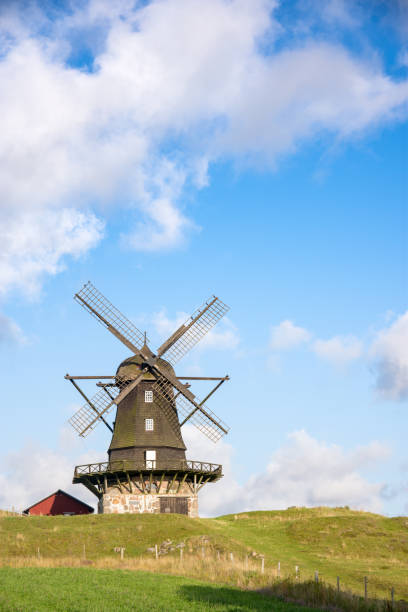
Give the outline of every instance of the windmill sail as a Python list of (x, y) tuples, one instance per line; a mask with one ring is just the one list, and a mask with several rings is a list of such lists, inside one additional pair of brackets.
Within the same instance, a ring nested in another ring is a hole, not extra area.
[[(103, 412), (104, 415), (108, 414), (114, 405), (114, 401), (109, 397), (102, 388), (91, 398), (89, 403), (85, 403), (68, 421), (81, 437), (86, 437), (96, 427), (101, 420), (100, 417)], [(110, 393), (115, 397), (119, 392), (116, 387), (111, 387)]]
[(68, 421), (71, 425), (82, 437), (86, 437), (97, 425), (102, 420), (101, 417), (109, 413), (113, 406), (121, 401), (137, 386), (144, 376), (145, 369), (143, 369), (141, 374), (132, 380), (124, 379), (116, 379), (116, 384), (109, 387), (109, 392), (103, 388), (100, 390), (71, 417)]
[[(182, 424), (189, 421), (211, 440), (216, 443), (223, 435), (228, 433), (229, 427), (216, 415), (203, 404), (190, 401), (179, 389), (173, 400), (173, 384), (165, 377), (161, 375), (157, 380), (153, 388), (155, 395), (160, 406), (166, 415), (172, 415), (172, 420), (175, 425), (182, 416), (183, 420)], [(176, 411), (173, 408), (175, 403)]]
[(194, 312), (188, 320), (173, 333), (170, 337), (158, 350), (158, 355), (164, 358), (173, 365), (179, 361), (187, 352), (205, 336), (228, 311), (229, 307), (225, 304), (217, 297), (213, 296)]
[(125, 317), (110, 301), (93, 286), (91, 282), (87, 282), (83, 287), (73, 298), (79, 303), (106, 328), (129, 348), (133, 353), (137, 353), (144, 345), (148, 340), (144, 334), (134, 326), (132, 322)]

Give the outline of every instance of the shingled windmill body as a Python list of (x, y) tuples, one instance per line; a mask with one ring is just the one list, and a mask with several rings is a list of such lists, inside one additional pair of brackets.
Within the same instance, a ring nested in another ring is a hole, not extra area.
[[(73, 482), (83, 484), (99, 498), (98, 509), (100, 513), (145, 512), (175, 512), (198, 517), (198, 492), (206, 483), (215, 481), (222, 477), (222, 466), (206, 462), (187, 460), (181, 428), (188, 421), (215, 442), (228, 432), (228, 427), (208, 409), (204, 402), (230, 377), (177, 377), (173, 367), (229, 310), (215, 295), (206, 302), (153, 353), (148, 345), (148, 339), (101, 294), (89, 281), (74, 298), (131, 351), (132, 355), (123, 361), (113, 376), (76, 376), (66, 375), (85, 400), (85, 404), (68, 420), (81, 437), (88, 435), (98, 423), (103, 423), (113, 432), (106, 462), (76, 466)], [(216, 381), (216, 384), (203, 401), (199, 401), (191, 391), (189, 381), (196, 380)], [(78, 384), (79, 379), (96, 379), (99, 390), (92, 398), (88, 398)], [(116, 417), (112, 427), (107, 420), (116, 406)]]

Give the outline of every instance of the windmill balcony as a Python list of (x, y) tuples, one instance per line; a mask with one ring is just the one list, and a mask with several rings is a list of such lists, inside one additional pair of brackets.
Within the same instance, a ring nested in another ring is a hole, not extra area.
[(188, 460), (180, 461), (170, 461), (162, 462), (154, 460), (148, 460), (143, 462), (139, 462), (128, 460), (116, 460), (116, 461), (88, 464), (75, 467), (74, 478), (74, 482), (80, 480), (84, 476), (92, 476), (122, 473), (157, 472), (183, 472), (191, 474), (205, 474), (217, 479), (222, 476), (222, 466), (218, 464)]

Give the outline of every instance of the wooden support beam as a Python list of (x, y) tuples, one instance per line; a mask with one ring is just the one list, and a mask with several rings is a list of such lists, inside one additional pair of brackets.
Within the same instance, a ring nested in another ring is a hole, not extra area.
[(138, 485), (138, 484), (136, 480), (136, 478), (133, 478), (135, 479), (131, 481), (133, 485), (134, 485), (136, 489), (140, 491), (142, 494), (143, 492), (142, 488)]
[(132, 493), (132, 483), (130, 477), (129, 472), (126, 471), (127, 480), (128, 480), (129, 489), (129, 493)]
[(176, 493), (179, 493), (181, 487), (184, 483), (187, 477), (188, 473), (186, 472), (183, 477), (181, 481), (179, 479), (179, 483)]
[(189, 488), (193, 495), (194, 494), (195, 494), (194, 488), (194, 484), (192, 483), (188, 480), (187, 479), (187, 484)]
[(169, 482), (167, 488), (166, 493), (169, 493), (178, 475), (178, 471), (177, 473), (176, 471), (173, 477), (171, 482)]
[(81, 481), (88, 490), (94, 494), (99, 499), (101, 499), (102, 495), (94, 485), (86, 478), (82, 478)]
[(190, 377), (178, 376), (176, 377), (180, 380), (199, 380), (206, 381), (204, 380), (213, 381), (221, 381), (230, 380), (229, 376), (228, 375), (224, 377)]
[(104, 493), (108, 492), (107, 491), (107, 477), (105, 473), (104, 475)]
[(143, 477), (142, 472), (139, 472), (141, 483), (142, 483), (143, 493), (146, 494), (145, 484), (144, 479), (144, 475)]
[(98, 489), (101, 493), (102, 491), (102, 485), (100, 479), (98, 475), (95, 476), (95, 477), (97, 481), (98, 487)]
[(165, 472), (164, 471), (161, 475), (161, 476), (157, 490), (157, 494), (159, 494), (161, 489), (162, 483), (165, 476)]
[(126, 492), (127, 489), (130, 494), (132, 492), (131, 485), (129, 485), (129, 477), (127, 472), (123, 470), (125, 473), (127, 477), (128, 482), (126, 486), (124, 482), (121, 483)]
[(195, 487), (195, 494), (197, 494), (201, 483), (203, 478), (203, 475), (201, 475), (198, 481), (198, 484), (197, 481), (196, 474), (194, 474)]
[(117, 474), (115, 474), (118, 486), (120, 493), (123, 493), (122, 488), (122, 486), (119, 478)]
[(99, 380), (106, 379), (115, 379), (115, 375), (111, 376), (72, 376), (68, 374), (66, 374), (64, 378), (68, 380), (90, 380), (95, 379)]
[(210, 477), (207, 477), (202, 484), (199, 485), (197, 489), (197, 494), (201, 489), (210, 479)]
[(150, 471), (149, 482), (149, 491), (150, 495), (152, 491), (152, 483), (153, 477), (153, 473), (154, 472)]

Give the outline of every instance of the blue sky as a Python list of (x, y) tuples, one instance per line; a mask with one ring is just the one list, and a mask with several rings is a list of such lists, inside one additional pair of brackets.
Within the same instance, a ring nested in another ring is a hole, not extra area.
[(408, 390), (407, 231), (407, 187), (408, 13), (403, 3), (387, 2), (227, 0), (157, 0), (153, 2), (15, 3), (0, 8), (1, 153), (0, 188), (0, 363), (4, 384), (0, 507), (23, 508), (55, 488), (65, 488), (91, 502), (88, 493), (70, 485), (73, 466), (104, 458), (110, 433), (101, 426), (85, 441), (76, 439), (65, 422), (81, 402), (63, 374), (111, 374), (128, 352), (72, 300), (73, 294), (89, 279), (142, 330), (147, 329), (153, 348), (213, 292), (231, 306), (229, 315), (204, 342), (179, 364), (177, 374), (231, 375), (209, 404), (232, 428), (226, 439), (215, 446), (187, 427), (185, 432), (190, 458), (224, 463), (225, 479), (202, 493), (201, 507), (203, 514), (304, 505), (347, 505), (392, 514), (408, 513), (408, 460), (405, 441)]

